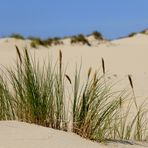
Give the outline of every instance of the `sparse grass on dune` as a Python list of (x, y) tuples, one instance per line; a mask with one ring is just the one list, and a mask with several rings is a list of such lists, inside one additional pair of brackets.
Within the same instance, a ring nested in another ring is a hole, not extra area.
[[(61, 40), (66, 38), (53, 37), (53, 38), (42, 39), (38, 37), (34, 37), (32, 36), (28, 37), (24, 37), (23, 35), (16, 33), (14, 33), (9, 36), (10, 37), (12, 38), (24, 40), (27, 39), (31, 41), (30, 43), (30, 47), (32, 48), (36, 48), (36, 49), (40, 46), (48, 47), (53, 46), (59, 45), (63, 45), (65, 43)], [(85, 35), (81, 34), (73, 36), (69, 36), (71, 44), (79, 44), (91, 46), (91, 44), (88, 39), (87, 39)], [(90, 34), (90, 35), (95, 36), (93, 37), (97, 40), (102, 40), (104, 39), (101, 33), (97, 31), (95, 31)]]
[(73, 36), (71, 39), (71, 44), (83, 43), (81, 44), (86, 45), (91, 46), (91, 45), (87, 39), (86, 39), (84, 35), (80, 34), (81, 35)]
[(7, 83), (2, 75), (1, 77), (0, 75), (0, 120), (8, 120), (12, 119), (11, 120), (15, 119), (15, 112), (13, 107), (14, 103), (14, 101), (12, 95), (11, 96), (10, 91), (8, 87)]
[[(146, 140), (148, 135), (147, 130), (147, 126), (146, 111), (143, 106), (138, 106), (135, 99), (128, 99), (129, 97), (125, 91), (119, 92), (112, 92), (112, 85), (104, 78), (106, 77), (105, 70), (105, 63), (103, 58), (102, 60), (103, 76), (98, 72), (92, 73), (91, 67), (88, 71), (86, 82), (82, 85), (80, 83), (81, 77), (80, 70), (75, 69), (75, 75), (74, 82), (64, 71), (62, 60), (62, 51), (59, 52), (59, 64), (55, 65), (51, 63), (41, 66), (36, 59), (32, 59), (27, 49), (25, 49), (23, 55), (16, 46), (19, 61), (16, 62), (16, 66), (11, 68), (6, 69), (6, 74), (0, 76), (0, 120), (18, 120), (26, 122), (33, 123), (61, 130), (68, 131), (70, 124), (71, 131), (83, 137), (97, 141), (105, 141), (108, 139)], [(72, 90), (67, 98), (67, 84), (68, 82)], [(136, 113), (131, 113), (131, 108), (135, 106), (137, 108)], [(70, 107), (68, 110), (67, 100), (71, 103)], [(129, 76), (130, 83), (132, 84), (132, 80)], [(70, 110), (70, 119), (68, 116)], [(133, 90), (133, 85), (131, 85)], [(124, 108), (126, 104), (126, 109)]]
[(14, 33), (9, 36), (12, 38), (24, 40), (25, 38), (20, 34)]
[(128, 37), (133, 37), (138, 33), (135, 32), (133, 32), (129, 34)]
[(143, 31), (139, 32), (145, 35), (148, 35), (148, 29), (144, 29), (146, 30), (141, 30)]
[(93, 35), (95, 39), (99, 40), (103, 40), (103, 37), (101, 33), (97, 31), (93, 31), (95, 32), (92, 32), (92, 36)]
[(33, 37), (29, 38), (31, 41), (30, 46), (33, 48), (37, 48), (39, 46), (46, 46), (44, 47), (55, 45), (61, 45), (64, 43), (60, 40), (61, 39), (56, 37), (54, 38), (50, 38), (43, 40), (39, 38), (36, 38)]
[(39, 38), (32, 37), (28, 39), (32, 40), (31, 41), (30, 46), (33, 48), (37, 48), (39, 46), (48, 46), (50, 44), (48, 42)]

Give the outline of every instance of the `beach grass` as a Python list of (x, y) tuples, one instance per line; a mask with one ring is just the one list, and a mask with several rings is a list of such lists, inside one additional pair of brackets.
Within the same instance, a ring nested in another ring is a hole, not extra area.
[(88, 40), (87, 40), (83, 34), (78, 34), (80, 35), (72, 36), (71, 39), (71, 44), (74, 44), (81, 43), (82, 45), (86, 45), (91, 46), (91, 45)]
[(22, 35), (17, 33), (14, 33), (9, 36), (12, 38), (24, 40), (25, 39)]
[[(59, 51), (59, 57), (58, 64), (54, 64), (49, 59), (48, 63), (41, 66), (38, 60), (32, 57), (28, 50), (24, 49), (23, 53), (16, 47), (18, 58), (14, 67), (6, 68), (1, 72), (0, 79), (0, 120), (16, 120), (40, 125), (60, 130), (73, 132), (85, 138), (101, 142), (105, 142), (109, 139), (117, 139), (136, 140), (141, 141), (146, 139), (148, 135), (147, 130), (147, 120), (146, 116), (147, 112), (144, 105), (138, 106), (134, 94), (128, 94), (126, 90), (114, 92), (112, 88), (114, 86), (106, 79), (105, 66), (105, 62), (102, 57), (102, 63), (103, 75), (100, 71), (92, 72), (92, 67), (88, 70), (86, 82), (81, 85), (81, 69), (76, 68), (74, 80), (65, 72), (63, 62), (63, 56), (61, 51)], [(134, 87), (131, 76), (128, 76), (132, 90), (134, 93)], [(68, 82), (72, 90), (68, 96), (67, 90), (67, 84)], [(132, 112), (132, 107), (136, 107), (136, 112)]]
[(92, 34), (93, 35), (95, 39), (99, 40), (103, 40), (103, 36), (100, 32), (96, 31), (92, 32)]
[(39, 46), (45, 46), (46, 47), (54, 45), (63, 45), (63, 41), (61, 41), (61, 39), (57, 37), (53, 38), (42, 39), (33, 37), (28, 38), (31, 40), (30, 46), (33, 48), (37, 48)]
[(133, 37), (138, 33), (135, 32), (133, 32), (129, 34), (128, 37)]

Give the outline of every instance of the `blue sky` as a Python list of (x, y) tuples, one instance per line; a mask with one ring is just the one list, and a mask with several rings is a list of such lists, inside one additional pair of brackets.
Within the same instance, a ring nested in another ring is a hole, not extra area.
[(87, 34), (91, 33), (92, 31), (97, 30), (101, 32), (106, 38), (115, 38), (126, 35), (131, 32), (138, 31), (143, 29), (148, 28), (148, 10), (147, 8), (148, 4), (148, 0), (0, 0), (0, 36), (4, 36), (13, 33), (19, 33), (25, 36), (29, 36), (30, 35), (35, 36), (39, 36), (43, 38), (57, 36), (66, 36), (80, 33)]

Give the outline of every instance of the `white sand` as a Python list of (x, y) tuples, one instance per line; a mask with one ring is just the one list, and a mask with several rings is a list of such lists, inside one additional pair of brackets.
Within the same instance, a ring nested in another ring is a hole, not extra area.
[(0, 147), (3, 148), (47, 148), (51, 147), (52, 148), (76, 148), (74, 147), (81, 148), (97, 148), (98, 144), (91, 142), (81, 138), (78, 136), (64, 132), (58, 131), (51, 129), (45, 128), (40, 126), (32, 125), (26, 123), (16, 122), (8, 122), (10, 121), (5, 122), (1, 121), (0, 124)]
[(147, 145), (140, 145), (142, 144), (134, 145), (122, 144), (118, 143), (106, 145), (101, 144), (87, 140), (84, 139), (72, 133), (68, 133), (60, 131), (35, 125), (20, 122), (10, 121), (0, 121), (0, 148), (111, 148), (115, 147), (126, 148), (141, 148)]
[[(111, 79), (115, 81), (121, 80), (118, 84), (118, 89), (125, 88), (129, 88), (129, 83), (127, 77), (128, 73), (132, 75), (134, 81), (135, 91), (139, 105), (148, 96), (148, 35), (138, 34), (136, 36), (129, 38), (125, 38), (117, 40), (100, 44), (96, 43), (90, 38), (93, 43), (92, 47), (87, 46), (75, 45), (69, 45), (69, 39), (65, 40), (63, 45), (46, 48), (44, 47), (39, 47), (40, 50), (36, 49), (36, 50), (32, 49), (30, 50), (34, 55), (34, 52), (39, 59), (43, 59), (49, 55), (55, 62), (57, 59), (59, 50), (61, 49), (63, 54), (64, 60), (64, 64), (68, 66), (67, 70), (67, 74), (72, 78), (73, 76), (76, 62), (79, 66), (82, 59), (82, 76), (83, 78), (87, 77), (87, 72), (89, 67), (93, 67), (95, 69), (101, 67), (101, 57), (104, 58), (107, 71), (109, 74)], [(71, 148), (75, 147), (79, 148), (87, 147), (89, 148), (102, 147), (102, 146), (82, 139), (75, 135), (52, 130), (35, 126), (25, 124), (21, 124), (14, 122), (10, 123), (2, 122), (0, 125), (0, 148), (13, 148), (22, 147), (26, 148), (41, 147), (45, 148), (47, 147), (58, 148), (56, 147), (65, 148)], [(0, 61), (1, 67), (6, 66), (12, 66), (16, 58), (15, 44), (21, 49), (25, 47), (30, 48), (30, 41), (26, 40), (27, 41), (5, 38), (0, 40)], [(125, 145), (121, 145), (118, 147), (125, 147)], [(50, 135), (52, 135), (53, 139), (50, 139)], [(9, 136), (8, 139), (5, 137)]]

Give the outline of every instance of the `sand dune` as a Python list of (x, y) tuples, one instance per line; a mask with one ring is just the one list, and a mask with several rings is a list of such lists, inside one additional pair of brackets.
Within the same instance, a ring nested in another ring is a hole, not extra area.
[[(91, 67), (99, 69), (101, 66), (101, 57), (103, 57), (105, 61), (106, 68), (110, 78), (121, 81), (119, 86), (128, 87), (129, 85), (127, 78), (127, 75), (130, 74), (133, 76), (134, 84), (135, 88), (136, 96), (146, 98), (148, 95), (148, 70), (147, 66), (148, 62), (148, 56), (147, 58), (148, 52), (147, 48), (148, 46), (148, 35), (138, 34), (133, 37), (129, 38), (118, 39), (113, 41), (95, 45), (90, 47), (86, 45), (82, 46), (83, 45), (71, 45), (67, 43), (63, 45), (49, 47), (48, 49), (41, 46), (36, 49), (31, 49), (31, 53), (35, 54), (40, 59), (44, 59), (48, 57), (52, 57), (52, 60), (56, 61), (58, 57), (59, 50), (62, 50), (64, 59), (64, 64), (68, 67), (67, 72), (71, 77), (74, 71), (74, 67), (82, 62), (83, 67), (82, 68), (82, 73), (83, 77), (85, 77), (87, 70)], [(30, 40), (20, 40), (9, 38), (5, 38), (0, 40), (0, 65), (10, 66), (15, 61), (16, 57), (15, 44), (22, 49), (26, 47), (30, 49)], [(69, 40), (65, 38), (65, 42), (69, 42)]]
[[(89, 67), (93, 67), (95, 69), (99, 69), (101, 66), (101, 58), (103, 57), (105, 61), (106, 68), (109, 75), (108, 79), (113, 79), (115, 82), (119, 80), (117, 89), (129, 88), (129, 83), (127, 77), (128, 74), (132, 75), (134, 82), (135, 91), (137, 98), (138, 104), (142, 103), (144, 99), (148, 97), (148, 39), (148, 35), (138, 34), (133, 37), (120, 39), (108, 42), (97, 43), (90, 38), (94, 45), (90, 47), (86, 45), (69, 45), (69, 39), (65, 39), (64, 42), (66, 44), (62, 45), (54, 46), (47, 48), (41, 46), (36, 49), (31, 49), (29, 40), (20, 40), (9, 38), (4, 38), (0, 39), (0, 62), (1, 68), (4, 66), (11, 66), (15, 63), (16, 57), (15, 44), (22, 50), (24, 48), (28, 48), (33, 55), (35, 54), (40, 60), (42, 64), (44, 58), (51, 57), (55, 62), (58, 57), (59, 50), (61, 50), (63, 54), (64, 59), (64, 64), (67, 65), (67, 74), (72, 78), (74, 74), (74, 67), (82, 62), (82, 74), (84, 81), (87, 76), (86, 72), (88, 71)], [(23, 123), (13, 122), (0, 122), (0, 147), (11, 148), (18, 148), (22, 147), (26, 148), (38, 148), (42, 147), (44, 148), (49, 147), (56, 148), (60, 146), (60, 148), (83, 148), (112, 147), (121, 147), (125, 148), (132, 147), (140, 147), (140, 145), (129, 145), (118, 143), (120, 144), (111, 142), (108, 146), (102, 145), (85, 140), (73, 134), (69, 133), (62, 132), (33, 125)]]

